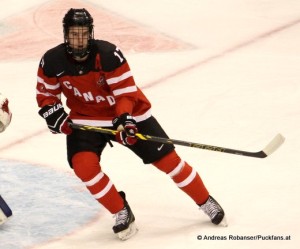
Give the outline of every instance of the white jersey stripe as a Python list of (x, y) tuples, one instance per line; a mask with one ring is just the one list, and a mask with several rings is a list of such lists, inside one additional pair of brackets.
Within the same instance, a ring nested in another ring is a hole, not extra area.
[(39, 77), (37, 77), (38, 84), (39, 83), (40, 83), (44, 85), (46, 89), (53, 90), (55, 90), (59, 88), (60, 87), (60, 83), (58, 83), (55, 85), (51, 85), (45, 82), (43, 78)]
[[(112, 121), (110, 120), (96, 120), (80, 119), (74, 118), (72, 119), (73, 123), (84, 125), (96, 126), (105, 127), (112, 127)], [(143, 115), (133, 116), (133, 118), (137, 121), (135, 122), (140, 122), (145, 120), (151, 117), (151, 109), (142, 114)]]
[(129, 71), (125, 73), (118, 77), (111, 78), (106, 80), (108, 85), (110, 85), (118, 83), (132, 76), (132, 75), (131, 71)]
[(37, 96), (38, 95), (51, 96), (55, 96), (59, 99), (61, 99), (61, 94), (54, 95), (47, 92), (45, 93), (41, 92), (37, 90), (36, 91)]
[(119, 89), (113, 91), (114, 96), (123, 95), (121, 94), (135, 92), (137, 91), (137, 87), (135, 86), (131, 86), (127, 87)]

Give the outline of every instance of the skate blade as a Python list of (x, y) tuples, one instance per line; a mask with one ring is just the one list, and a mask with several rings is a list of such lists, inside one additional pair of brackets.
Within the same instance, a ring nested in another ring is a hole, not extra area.
[(225, 215), (222, 220), (218, 225), (218, 226), (227, 227), (228, 225)]
[(8, 218), (4, 213), (0, 207), (0, 225), (5, 223), (8, 219)]
[(117, 234), (118, 238), (123, 241), (124, 241), (130, 238), (135, 235), (138, 231), (138, 229), (136, 225), (135, 226), (135, 222), (131, 223), (127, 229), (122, 231), (118, 233)]

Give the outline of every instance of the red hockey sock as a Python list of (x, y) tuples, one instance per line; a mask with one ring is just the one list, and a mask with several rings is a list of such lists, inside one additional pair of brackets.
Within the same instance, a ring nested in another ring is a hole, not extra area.
[(208, 198), (209, 194), (202, 180), (199, 175), (190, 165), (183, 161), (180, 158), (175, 151), (173, 151), (165, 156), (160, 160), (153, 163), (153, 165), (170, 176), (179, 188), (189, 195), (197, 204), (201, 204), (205, 202)]
[(124, 207), (124, 203), (122, 198), (117, 191), (114, 185), (111, 181), (107, 175), (102, 172), (99, 162), (99, 157), (95, 153), (91, 152), (79, 152), (74, 155), (72, 159), (72, 163), (75, 174), (81, 179), (95, 199), (100, 203), (108, 210), (113, 214), (117, 213), (119, 211)]

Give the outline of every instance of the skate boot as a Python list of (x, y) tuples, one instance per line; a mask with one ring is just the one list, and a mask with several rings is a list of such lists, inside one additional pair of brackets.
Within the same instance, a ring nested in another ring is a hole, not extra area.
[(119, 192), (124, 201), (124, 208), (117, 213), (115, 214), (116, 222), (113, 228), (114, 233), (117, 235), (120, 240), (126, 240), (136, 234), (138, 230), (135, 224), (135, 219), (134, 215), (131, 210), (125, 197), (125, 193), (121, 191)]
[(211, 196), (209, 196), (208, 200), (203, 204), (198, 206), (210, 217), (212, 223), (216, 225), (227, 226), (227, 222), (225, 218), (225, 214), (223, 209), (222, 208), (215, 199)]

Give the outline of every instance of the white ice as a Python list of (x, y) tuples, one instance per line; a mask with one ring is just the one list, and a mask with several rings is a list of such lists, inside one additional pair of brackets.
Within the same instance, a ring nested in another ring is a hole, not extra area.
[[(242, 249), (250, 248), (279, 249), (283, 248), (296, 249), (300, 244), (299, 174), (300, 120), (300, 2), (295, 0), (226, 0), (222, 1), (202, 0), (157, 0), (153, 1), (139, 0), (91, 0), (87, 1), (70, 1), (70, 7), (80, 7), (80, 3), (89, 3), (93, 10), (103, 9), (117, 16), (186, 45), (185, 49), (158, 51), (125, 51), (137, 83), (152, 102), (154, 114), (172, 138), (251, 151), (261, 150), (278, 132), (286, 137), (285, 143), (268, 158), (259, 159), (177, 146), (178, 153), (199, 172), (212, 196), (218, 200), (225, 210), (229, 226), (225, 228), (212, 225), (207, 218), (187, 196), (180, 191), (168, 177), (149, 165), (143, 165), (141, 161), (123, 147), (106, 148), (101, 161), (102, 167), (118, 188), (125, 191), (136, 218), (139, 233), (129, 241), (121, 242), (112, 234), (113, 216), (94, 201), (66, 163), (65, 135), (52, 135), (47, 129), (43, 120), (39, 117), (35, 97), (36, 72), (40, 57), (26, 60), (0, 60), (1, 92), (9, 97), (13, 118), (11, 125), (0, 137), (0, 193), (12, 207), (14, 215), (7, 223), (0, 227), (0, 249), (34, 248), (39, 249), (94, 249), (98, 248), (159, 249), (203, 248)], [(42, 5), (51, 1), (27, 0), (0, 1), (0, 34), (7, 31), (3, 24), (10, 18), (30, 9), (37, 9)], [(251, 236), (264, 235), (266, 240), (233, 240), (231, 236)], [(278, 236), (290, 236), (290, 240), (274, 240)], [(95, 35), (101, 39), (101, 32), (95, 27)], [(12, 39), (11, 48), (19, 46)], [(227, 240), (216, 240), (217, 235)], [(29, 53), (23, 43), (24, 53)], [(204, 236), (216, 236), (209, 240)], [(59, 6), (60, 1), (52, 1)], [(64, 226), (54, 226), (63, 222)], [(50, 14), (43, 18), (51, 18)]]

